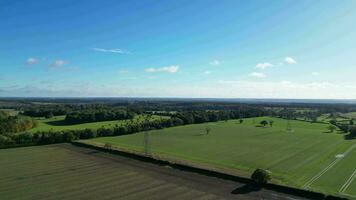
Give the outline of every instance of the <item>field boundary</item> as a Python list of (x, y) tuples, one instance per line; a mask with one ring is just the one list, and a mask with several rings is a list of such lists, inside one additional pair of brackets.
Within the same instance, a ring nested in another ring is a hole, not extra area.
[[(101, 145), (92, 144), (85, 142), (75, 141), (71, 143), (76, 146), (89, 148), (122, 156), (141, 161), (159, 165), (162, 166), (168, 166), (179, 170), (186, 171), (223, 179), (237, 182), (244, 183), (247, 185), (254, 185), (255, 183), (249, 178), (239, 176), (225, 172), (223, 172), (208, 168), (199, 166), (195, 166), (185, 163), (179, 162), (178, 160), (174, 161), (175, 162), (151, 156), (147, 156), (141, 153), (129, 151), (121, 150), (123, 149), (106, 148)], [(326, 195), (322, 193), (303, 189), (295, 188), (283, 185), (280, 185), (272, 183), (268, 183), (261, 186), (268, 190), (279, 192), (311, 199), (320, 200), (347, 200), (347, 198), (339, 197), (330, 195)]]

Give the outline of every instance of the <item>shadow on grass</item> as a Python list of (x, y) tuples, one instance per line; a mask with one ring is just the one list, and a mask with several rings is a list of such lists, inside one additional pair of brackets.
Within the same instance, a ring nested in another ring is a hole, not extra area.
[(253, 184), (246, 184), (242, 186), (238, 188), (237, 188), (230, 193), (232, 194), (248, 194), (248, 193), (260, 191), (263, 188), (259, 185)]
[(204, 133), (200, 133), (198, 134), (194, 134), (194, 136), (206, 136), (208, 134)]
[(270, 126), (265, 125), (267, 126), (260, 125), (256, 125), (255, 127), (264, 128), (268, 128)]
[(53, 121), (45, 122), (45, 124), (53, 126), (61, 126), (70, 125), (64, 120), (61, 120), (57, 121)]
[(356, 139), (356, 135), (350, 134), (346, 134), (348, 135), (344, 135), (344, 139), (347, 140), (351, 140)]

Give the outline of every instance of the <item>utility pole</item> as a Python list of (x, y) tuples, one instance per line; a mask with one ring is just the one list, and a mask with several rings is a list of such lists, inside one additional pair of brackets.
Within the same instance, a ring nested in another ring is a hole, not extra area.
[(148, 155), (148, 146), (149, 136), (148, 131), (145, 131), (144, 134), (144, 152), (147, 157)]
[(287, 122), (287, 130), (289, 133), (293, 132), (292, 125), (291, 127), (290, 119), (288, 119)]
[(144, 130), (145, 128), (144, 137), (144, 153), (147, 157), (148, 156), (149, 150), (149, 137), (148, 128), (148, 124), (149, 120), (147, 118), (145, 121), (144, 128), (145, 126)]

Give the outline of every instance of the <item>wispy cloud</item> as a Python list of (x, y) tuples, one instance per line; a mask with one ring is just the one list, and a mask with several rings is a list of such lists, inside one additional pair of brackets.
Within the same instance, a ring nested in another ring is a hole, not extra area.
[(286, 62), (284, 63), (291, 64), (296, 64), (297, 63), (295, 59), (291, 57), (285, 57), (284, 61)]
[(39, 61), (35, 58), (31, 57), (27, 59), (25, 63), (28, 65), (32, 65), (37, 63)]
[(319, 76), (321, 74), (318, 72), (312, 72), (311, 75), (315, 76)]
[(216, 66), (218, 66), (222, 63), (220, 61), (215, 59), (216, 60), (214, 60), (208, 63), (211, 65)]
[(63, 60), (54, 60), (50, 65), (49, 67), (52, 68), (59, 68), (65, 65), (65, 61)]
[(130, 72), (127, 70), (119, 70), (118, 73), (121, 74), (126, 74)]
[(258, 63), (255, 68), (259, 69), (263, 69), (262, 70), (273, 66), (274, 65), (268, 62), (263, 62), (265, 63)]
[(159, 68), (147, 68), (145, 71), (149, 73), (160, 72), (172, 73), (176, 73), (179, 69), (179, 66), (177, 65), (173, 65), (171, 66), (167, 66)]
[(253, 72), (249, 74), (249, 76), (259, 78), (263, 78), (267, 76), (263, 73), (257, 72)]
[(76, 71), (80, 69), (79, 67), (75, 66), (66, 66), (67, 64), (67, 62), (63, 60), (55, 60), (49, 65), (48, 69), (51, 70), (58, 70), (70, 72), (71, 71)]
[(121, 54), (130, 54), (131, 52), (121, 49), (115, 48), (116, 49), (111, 49), (97, 48), (93, 48), (92, 50), (100, 52), (114, 53)]

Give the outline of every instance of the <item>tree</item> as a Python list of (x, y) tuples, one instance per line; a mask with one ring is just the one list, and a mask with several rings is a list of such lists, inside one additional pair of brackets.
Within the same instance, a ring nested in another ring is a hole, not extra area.
[(210, 127), (206, 127), (205, 132), (206, 130), (206, 135), (208, 135), (210, 133), (211, 129)]
[(335, 125), (337, 124), (337, 121), (334, 119), (333, 119), (329, 121), (330, 124)]
[(261, 184), (265, 184), (269, 181), (270, 181), (272, 177), (271, 176), (271, 172), (267, 170), (261, 169), (256, 169), (251, 176), (251, 179), (257, 183)]
[(356, 138), (356, 126), (354, 126), (350, 128), (350, 135), (352, 138)]
[(269, 124), (271, 128), (272, 127), (274, 122), (273, 120), (269, 120)]
[(52, 112), (50, 112), (46, 114), (45, 117), (47, 119), (49, 119), (53, 117), (54, 116)]
[(264, 120), (260, 122), (261, 125), (265, 127), (268, 123), (266, 120)]
[(243, 123), (243, 119), (239, 119), (239, 123), (242, 124)]
[(336, 129), (337, 128), (333, 125), (330, 125), (327, 127), (328, 129), (331, 133), (335, 131)]

